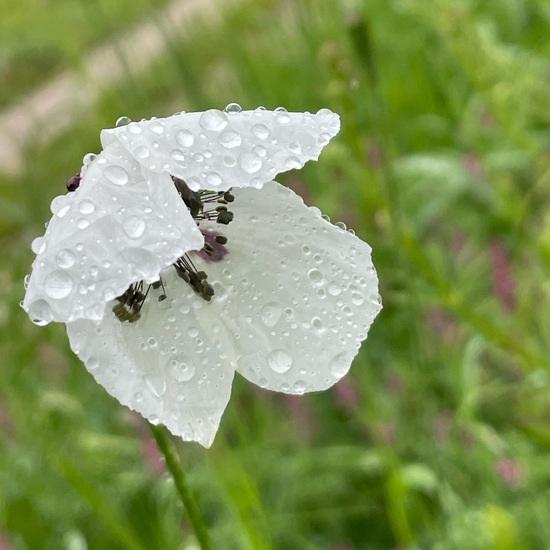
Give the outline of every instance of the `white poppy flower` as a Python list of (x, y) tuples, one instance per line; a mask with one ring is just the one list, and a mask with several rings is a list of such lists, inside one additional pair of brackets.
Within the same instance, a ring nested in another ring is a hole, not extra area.
[(242, 111), (233, 103), (224, 111), (212, 110), (132, 123), (100, 133), (104, 150), (96, 157), (87, 155), (80, 176), (72, 182), (75, 191), (52, 200), (53, 216), (43, 237), (34, 240), (33, 250), (37, 253), (23, 305), (35, 323), (66, 322), (71, 346), (97, 380), (113, 396), (154, 423), (163, 423), (172, 433), (209, 447), (228, 401), (235, 370), (263, 388), (295, 394), (326, 389), (344, 376), (381, 307), (370, 247), (353, 234), (324, 220), (317, 209), (307, 207), (295, 193), (271, 180), (278, 174), (318, 158), (322, 149), (339, 130), (339, 116), (325, 109), (315, 114), (260, 110)]

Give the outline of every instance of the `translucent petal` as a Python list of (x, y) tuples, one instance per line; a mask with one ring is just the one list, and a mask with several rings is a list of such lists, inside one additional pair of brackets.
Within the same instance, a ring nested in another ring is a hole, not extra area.
[(185, 180), (192, 189), (226, 190), (230, 187), (260, 187), (279, 173), (292, 169), (301, 168), (307, 161), (317, 159), (322, 149), (340, 129), (339, 116), (324, 108), (316, 114), (304, 113), (290, 113), (283, 109), (272, 111), (257, 109), (253, 111), (228, 112), (212, 109), (201, 113), (182, 113), (166, 118), (147, 120), (112, 129), (102, 130), (101, 139), (105, 148), (114, 142), (119, 142), (147, 169), (157, 172), (167, 170), (172, 174)]
[[(235, 189), (231, 210), (235, 213), (234, 221), (221, 229), (213, 223), (212, 229), (228, 237), (226, 247), (229, 252), (221, 262), (197, 262), (197, 269), (203, 269), (216, 288), (222, 289), (222, 300), (218, 296), (206, 307), (219, 308), (217, 316), (225, 326), (228, 333), (235, 335), (237, 370), (247, 378), (262, 387), (296, 394), (328, 388), (345, 375), (381, 306), (376, 273), (371, 258), (371, 248), (355, 236), (321, 218), (318, 210), (305, 206), (301, 198), (290, 190), (274, 182), (269, 182), (261, 190)], [(228, 355), (235, 346), (233, 340)]]
[(42, 324), (52, 321), (68, 322), (79, 318), (98, 319), (102, 317), (106, 302), (123, 293), (131, 283), (140, 280), (153, 281), (157, 279), (160, 270), (169, 265), (185, 251), (203, 247), (203, 237), (177, 192), (169, 175), (147, 173), (139, 163), (132, 159), (120, 144), (113, 143), (89, 166), (77, 191), (52, 200), (53, 216), (43, 237), (34, 248), (37, 253), (23, 305), (35, 322)]
[(66, 325), (72, 349), (81, 359), (97, 381), (113, 396), (123, 404), (138, 412), (154, 424), (162, 423), (175, 435), (181, 436), (184, 440), (196, 441), (207, 448), (211, 445), (230, 395), (235, 365), (228, 353), (232, 356), (231, 343), (234, 339), (217, 317), (217, 309), (196, 295), (189, 285), (176, 276), (175, 270), (171, 268), (162, 275), (168, 298), (161, 302), (157, 301), (159, 291), (151, 289), (143, 308), (141, 318), (133, 324), (122, 323), (108, 310), (101, 322), (81, 320)]

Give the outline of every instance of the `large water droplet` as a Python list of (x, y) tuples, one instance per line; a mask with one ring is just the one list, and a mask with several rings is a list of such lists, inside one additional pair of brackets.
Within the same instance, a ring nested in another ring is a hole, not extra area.
[(263, 124), (255, 124), (251, 129), (252, 134), (262, 140), (266, 139), (269, 135), (269, 130), (267, 126)]
[(54, 299), (62, 299), (68, 296), (71, 292), (73, 288), (73, 281), (70, 275), (64, 271), (58, 271), (51, 272), (44, 280), (44, 291), (47, 296)]
[(298, 157), (293, 156), (289, 156), (285, 161), (285, 168), (288, 169), (297, 169), (301, 168), (302, 165)]
[(68, 269), (74, 264), (75, 260), (75, 256), (73, 252), (68, 249), (61, 249), (56, 255), (55, 259), (58, 266), (64, 269)]
[(53, 320), (53, 314), (51, 308), (48, 303), (44, 300), (37, 300), (30, 305), (29, 310), (29, 315), (33, 323), (39, 326), (43, 326), (47, 324)]
[(229, 149), (236, 147), (240, 145), (242, 141), (241, 136), (237, 131), (231, 129), (227, 129), (222, 132), (219, 136), (218, 141), (222, 146)]
[(351, 363), (353, 359), (353, 355), (348, 352), (341, 352), (332, 358), (329, 363), (329, 368), (330, 372), (335, 378), (339, 379), (343, 377), (349, 370)]
[(281, 374), (285, 373), (291, 368), (293, 361), (292, 356), (287, 352), (283, 350), (274, 350), (268, 355), (267, 359), (269, 367), (275, 372)]
[(87, 199), (83, 199), (79, 204), (78, 208), (81, 213), (86, 215), (92, 213), (95, 209), (95, 204), (91, 201)]
[(211, 172), (206, 173), (205, 178), (206, 183), (211, 186), (217, 187), (217, 186), (221, 185), (222, 181), (222, 179), (219, 173), (213, 171)]
[(145, 231), (146, 225), (144, 220), (136, 216), (131, 216), (123, 222), (123, 229), (127, 236), (133, 239), (137, 239), (141, 237)]
[(95, 153), (88, 153), (83, 157), (82, 162), (84, 166), (86, 166), (90, 165), (92, 162), (96, 160), (97, 156)]
[(119, 186), (127, 184), (129, 180), (129, 176), (125, 169), (119, 166), (115, 165), (110, 166), (106, 167), (103, 173), (106, 179), (115, 185), (119, 185)]
[(184, 147), (189, 147), (193, 145), (195, 138), (191, 131), (187, 129), (185, 129), (177, 132), (175, 137), (178, 144)]
[(283, 311), (281, 307), (275, 302), (271, 302), (263, 306), (260, 312), (260, 319), (263, 324), (270, 328), (275, 326), (279, 321), (282, 315)]
[(44, 237), (37, 237), (32, 241), (31, 246), (32, 251), (36, 254), (41, 254), (45, 251), (47, 247), (47, 243)]
[(230, 113), (237, 113), (242, 111), (242, 107), (237, 103), (230, 103), (225, 107), (224, 111)]
[(241, 167), (246, 173), (251, 174), (258, 172), (262, 166), (262, 162), (261, 158), (257, 155), (253, 153), (245, 153), (239, 156), (239, 163)]
[(200, 126), (205, 130), (214, 131), (220, 131), (227, 126), (228, 122), (226, 114), (219, 110), (215, 109), (210, 109), (201, 114), (199, 121)]
[(120, 116), (116, 121), (115, 126), (118, 127), (125, 126), (131, 123), (131, 119), (127, 116)]
[(137, 159), (145, 159), (149, 157), (150, 156), (150, 152), (148, 148), (142, 145), (139, 145), (134, 151), (134, 157)]
[(164, 127), (161, 123), (157, 121), (154, 121), (150, 123), (149, 128), (151, 131), (158, 135), (161, 135), (164, 131)]

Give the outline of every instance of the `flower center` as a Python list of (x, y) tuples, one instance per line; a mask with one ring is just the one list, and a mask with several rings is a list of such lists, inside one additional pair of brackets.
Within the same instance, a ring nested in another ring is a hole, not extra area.
[[(192, 255), (196, 255), (207, 262), (221, 262), (228, 252), (225, 246), (228, 240), (224, 235), (210, 230), (201, 229), (205, 241), (202, 249), (185, 254), (176, 260), (173, 265), (179, 277), (191, 286), (195, 292), (205, 300), (209, 302), (214, 294), (214, 289), (207, 280), (208, 276), (203, 270), (199, 271), (193, 262)], [(175, 186), (179, 194), (199, 227), (202, 220), (214, 221), (222, 225), (227, 225), (232, 221), (234, 216), (227, 205), (234, 201), (234, 197), (229, 190), (218, 192), (206, 190), (192, 191), (182, 179), (171, 176)], [(141, 317), (141, 309), (149, 293), (151, 287), (156, 290), (162, 287), (162, 293), (158, 298), (159, 302), (167, 298), (161, 277), (157, 282), (147, 286), (144, 292), (145, 285), (143, 281), (133, 284), (120, 296), (116, 298), (117, 302), (112, 309), (117, 318), (122, 322), (127, 321), (133, 323)]]

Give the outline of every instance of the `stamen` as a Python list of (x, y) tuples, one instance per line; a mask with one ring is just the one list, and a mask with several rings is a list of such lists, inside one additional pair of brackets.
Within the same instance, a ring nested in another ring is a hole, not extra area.
[(189, 256), (186, 254), (181, 257), (173, 264), (178, 275), (185, 281), (206, 301), (210, 301), (214, 294), (214, 290), (207, 280), (207, 274), (203, 271), (198, 271)]

